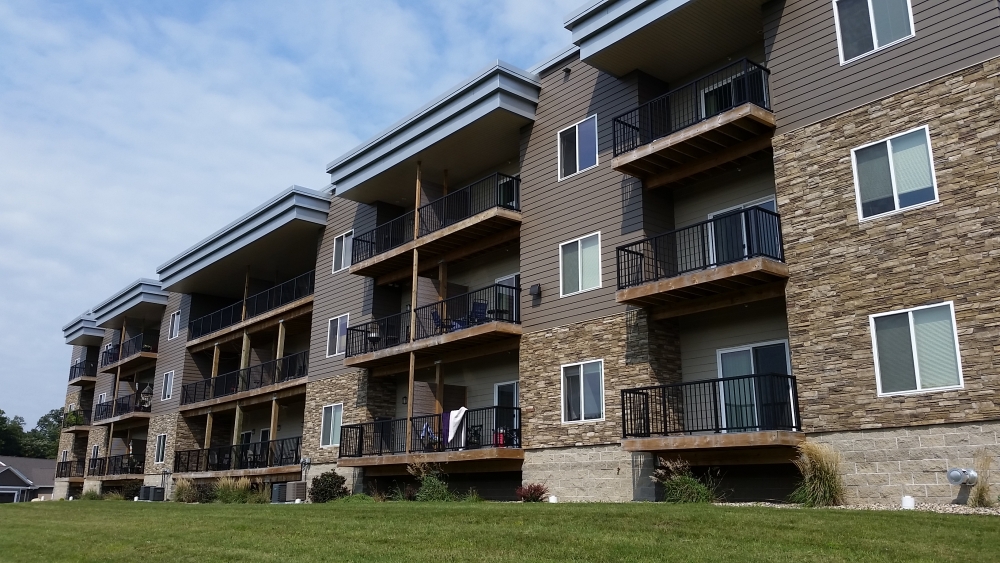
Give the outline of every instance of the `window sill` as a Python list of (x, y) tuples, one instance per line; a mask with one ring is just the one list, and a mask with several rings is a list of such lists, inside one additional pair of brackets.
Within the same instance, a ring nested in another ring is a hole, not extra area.
[(961, 385), (954, 386), (916, 390), (887, 393), (878, 393), (878, 397), (883, 398), (898, 397), (903, 396), (926, 395), (936, 393), (960, 390), (964, 390), (964, 384), (959, 384)]
[(603, 417), (598, 419), (591, 419), (576, 421), (569, 421), (563, 420), (562, 423), (564, 425), (575, 425), (591, 423), (605, 422), (607, 420)]
[(602, 288), (602, 285), (600, 285), (595, 287), (567, 294), (560, 294), (560, 298), (569, 297), (589, 292), (597, 290)]
[[(862, 60), (872, 55), (886, 50), (916, 37), (915, 33), (892, 42), (845, 61), (841, 59), (840, 66), (843, 67)], [(838, 37), (838, 43), (839, 41), (839, 35)]]
[(574, 173), (567, 176), (562, 177), (562, 176), (558, 177), (557, 183), (568, 179), (573, 178), (583, 173), (594, 169), (599, 166), (599, 162), (592, 166), (578, 171)]
[(940, 202), (938, 198), (929, 201), (876, 215), (862, 218), (859, 212), (859, 226), (864, 223), (873, 221), (888, 217), (899, 215), (906, 212), (923, 208)]

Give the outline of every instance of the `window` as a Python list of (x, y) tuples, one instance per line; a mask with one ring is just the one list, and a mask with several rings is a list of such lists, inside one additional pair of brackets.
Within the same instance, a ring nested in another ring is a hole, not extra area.
[(336, 237), (334, 243), (333, 270), (334, 273), (350, 267), (352, 259), (352, 248), (353, 230), (352, 230)]
[(156, 438), (155, 448), (154, 455), (154, 463), (158, 464), (162, 464), (164, 462), (165, 454), (166, 438), (166, 434), (159, 434)]
[(99, 452), (99, 446), (95, 444), (92, 448), (91, 459), (95, 459), (98, 458)]
[(105, 403), (107, 398), (107, 394), (106, 392), (104, 393), (99, 393), (97, 403), (100, 404)]
[(170, 371), (163, 374), (162, 379), (161, 401), (169, 400), (172, 396), (172, 388), (174, 376), (174, 371)]
[(336, 446), (340, 445), (339, 441), (340, 437), (343, 412), (343, 404), (339, 403), (323, 407), (322, 416), (321, 447)]
[(68, 461), (68, 450), (63, 450), (61, 453), (61, 461), (64, 462)]
[(347, 331), (349, 316), (350, 315), (346, 314), (341, 316), (333, 318), (329, 320), (328, 330), (327, 357), (331, 357), (337, 355), (345, 353), (346, 349)]
[(595, 233), (578, 239), (564, 243), (560, 245), (560, 265), (561, 297), (601, 287), (600, 233)]
[(603, 360), (587, 362), (562, 366), (562, 398), (563, 410), (562, 414), (563, 422), (576, 422), (602, 420), (604, 416)]
[(937, 202), (937, 191), (928, 128), (924, 126), (873, 144), (854, 149), (852, 153), (859, 218), (864, 219), (923, 204)]
[(838, 42), (841, 64), (849, 62), (871, 52), (881, 49), (910, 37), (914, 36), (912, 14), (909, 0), (834, 0), (835, 21), (838, 37)]
[(169, 325), (168, 340), (175, 338), (179, 335), (181, 315), (181, 311), (179, 310), (174, 312), (170, 316), (169, 321)]
[(270, 429), (262, 429), (260, 432), (259, 442), (264, 443), (269, 442), (270, 440)]
[(597, 116), (594, 115), (558, 133), (559, 176), (560, 180), (594, 167), (598, 164)]
[(958, 351), (958, 340), (955, 328), (953, 302), (870, 316), (878, 393), (884, 395), (956, 388), (962, 387), (962, 377)]

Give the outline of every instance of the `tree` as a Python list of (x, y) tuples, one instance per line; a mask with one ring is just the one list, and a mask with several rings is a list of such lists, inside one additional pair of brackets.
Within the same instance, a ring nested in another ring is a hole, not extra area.
[(21, 445), (24, 432), (23, 431), (24, 422), (23, 418), (17, 416), (10, 418), (7, 417), (2, 409), (0, 409), (0, 455), (13, 456), (18, 456), (22, 454)]
[(22, 456), (29, 457), (55, 459), (57, 455), (61, 431), (61, 423), (63, 414), (62, 409), (53, 409), (38, 419), (35, 428), (22, 435), (21, 444)]

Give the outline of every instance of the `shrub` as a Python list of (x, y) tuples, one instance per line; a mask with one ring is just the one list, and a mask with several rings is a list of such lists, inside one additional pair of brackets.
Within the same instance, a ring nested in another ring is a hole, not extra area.
[(840, 454), (828, 445), (806, 441), (798, 446), (799, 456), (795, 463), (802, 475), (802, 481), (789, 497), (790, 502), (800, 503), (808, 507), (825, 506), (835, 506), (843, 504), (844, 488), (842, 478), (839, 472)]
[(524, 502), (543, 502), (549, 494), (549, 491), (546, 485), (538, 483), (533, 483), (519, 487), (515, 492), (518, 499)]
[(265, 484), (261, 484), (258, 488), (253, 489), (248, 496), (247, 501), (248, 504), (269, 504), (271, 501), (271, 497), (269, 487)]
[(245, 504), (249, 502), (253, 493), (251, 490), (251, 483), (249, 479), (245, 477), (234, 479), (230, 477), (222, 477), (215, 485), (215, 495), (218, 501), (225, 504)]
[(345, 485), (347, 479), (333, 471), (328, 471), (313, 479), (311, 489), (309, 494), (310, 500), (314, 503), (324, 503), (347, 496), (349, 493)]
[(114, 491), (103, 494), (103, 500), (109, 501), (121, 501), (125, 500), (125, 496), (121, 492), (117, 491)]
[(96, 491), (92, 490), (83, 493), (79, 498), (81, 500), (102, 500), (102, 495)]
[(190, 479), (182, 478), (175, 480), (172, 500), (176, 502), (191, 503), (195, 503), (202, 502), (200, 491), (198, 486), (193, 483)]
[(140, 488), (143, 486), (141, 481), (129, 481), (120, 487), (120, 491), (125, 500), (131, 500), (139, 496)]
[(394, 491), (388, 495), (388, 500), (397, 501), (415, 501), (416, 499), (418, 489), (411, 485), (405, 485), (403, 488), (397, 485)]
[(455, 496), (450, 490), (445, 480), (439, 475), (428, 474), (421, 479), (419, 488), (416, 493), (415, 500), (425, 502), (440, 502), (455, 501)]
[(992, 456), (987, 448), (983, 447), (973, 452), (973, 466), (978, 476), (977, 484), (972, 487), (967, 505), (974, 507), (990, 507), (994, 504), (991, 496), (990, 487)]
[(716, 501), (718, 497), (716, 493), (717, 484), (711, 476), (707, 475), (700, 479), (693, 474), (688, 463), (679, 459), (677, 460), (664, 460), (663, 466), (655, 471), (652, 479), (661, 484), (663, 491), (663, 501), (673, 503), (710, 503)]
[(485, 500), (480, 496), (475, 488), (470, 488), (469, 491), (460, 499), (464, 502), (473, 502), (471, 503), (485, 502)]

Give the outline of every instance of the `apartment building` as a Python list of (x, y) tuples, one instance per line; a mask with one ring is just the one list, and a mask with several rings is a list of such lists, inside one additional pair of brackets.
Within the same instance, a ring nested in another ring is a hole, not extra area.
[[(946, 484), (945, 469), (970, 466), (973, 449), (996, 444), (998, 371), (993, 362), (997, 292), (991, 262), (997, 243), (996, 88), (1000, 51), (1000, 6), (981, 0), (732, 0), (598, 0), (566, 18), (573, 46), (528, 70), (497, 61), (326, 166), (332, 182), (322, 193), (294, 188), (159, 268), (159, 282), (141, 280), (63, 329), (74, 350), (66, 412), (94, 412), (64, 434), (64, 482), (111, 486), (141, 473), (146, 484), (243, 474), (262, 482), (308, 479), (331, 468), (343, 473), (356, 490), (406, 486), (412, 463), (435, 463), (455, 487), (506, 500), (521, 483), (542, 482), (562, 500), (651, 501), (657, 493), (649, 476), (663, 458), (682, 458), (699, 470), (716, 467), (730, 499), (782, 499), (796, 485), (795, 446), (808, 438), (839, 449), (850, 500), (893, 500), (906, 493), (935, 503), (961, 500), (967, 489)], [(95, 461), (140, 450), (148, 452), (138, 473), (84, 476)], [(159, 326), (157, 347), (103, 364), (104, 349)]]

